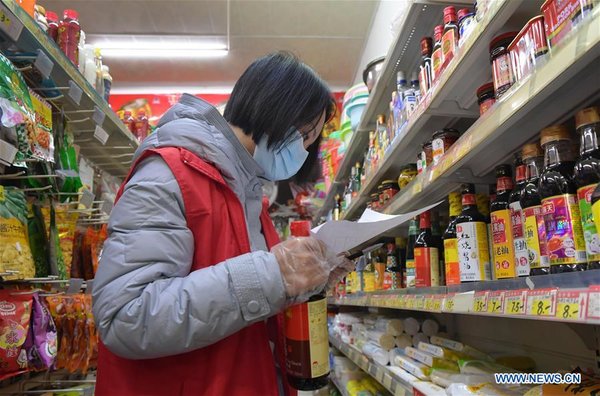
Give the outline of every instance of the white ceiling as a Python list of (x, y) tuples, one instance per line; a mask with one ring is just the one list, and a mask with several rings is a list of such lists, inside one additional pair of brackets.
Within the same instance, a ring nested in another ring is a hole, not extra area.
[[(139, 60), (105, 59), (111, 70), (114, 89), (119, 91), (144, 87), (153, 89), (177, 87), (216, 90), (230, 88), (248, 65), (257, 57), (278, 50), (288, 50), (298, 55), (315, 69), (333, 88), (345, 88), (352, 84), (379, 0), (230, 0), (230, 54), (223, 58), (204, 59), (154, 60)], [(227, 0), (39, 0), (45, 7), (60, 14), (66, 8), (73, 8), (79, 11), (82, 28), (88, 34), (158, 34), (181, 35), (227, 35)]]

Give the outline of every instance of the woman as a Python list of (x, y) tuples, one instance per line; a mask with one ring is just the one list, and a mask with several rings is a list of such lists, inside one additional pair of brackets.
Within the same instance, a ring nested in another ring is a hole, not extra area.
[[(325, 286), (329, 278), (349, 264), (346, 260), (333, 260), (325, 247), (314, 238), (297, 238), (280, 243), (264, 207), (260, 179), (281, 180), (291, 177), (301, 168), (308, 155), (307, 150), (319, 137), (332, 105), (331, 94), (322, 80), (307, 66), (289, 54), (277, 53), (256, 60), (244, 73), (234, 87), (223, 117), (212, 106), (187, 94), (160, 119), (157, 131), (144, 141), (136, 153), (130, 174), (120, 192), (109, 223), (109, 236), (105, 244), (93, 291), (93, 309), (101, 340), (96, 395), (276, 395), (288, 386), (277, 380), (276, 367), (283, 367), (279, 313), (290, 304), (306, 300)], [(285, 374), (280, 372), (278, 377), (285, 382)]]

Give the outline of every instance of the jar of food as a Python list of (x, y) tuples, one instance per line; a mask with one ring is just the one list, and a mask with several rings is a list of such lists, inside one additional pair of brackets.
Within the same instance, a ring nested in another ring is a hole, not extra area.
[(465, 40), (476, 25), (475, 14), (474, 12), (467, 8), (463, 8), (458, 11), (458, 16), (459, 38), (459, 47), (461, 47)]
[(369, 205), (372, 210), (378, 210), (379, 208), (379, 193), (374, 193), (370, 195), (370, 203)]
[(382, 207), (386, 205), (396, 194), (399, 190), (398, 183), (393, 180), (386, 180), (381, 183), (378, 189), (379, 193), (379, 202)]
[(432, 140), (428, 140), (430, 141), (425, 142), (422, 147), (423, 148), (423, 152), (422, 156), (424, 165), (424, 169), (430, 167), (433, 162), (433, 151)]
[(548, 51), (548, 46), (545, 33), (544, 24), (544, 17), (541, 15), (533, 18), (527, 23), (508, 47), (511, 59), (511, 66), (515, 81), (519, 81), (532, 73), (536, 66), (539, 57), (545, 55)]
[(443, 156), (454, 143), (458, 140), (460, 136), (460, 132), (455, 129), (449, 128), (445, 128), (435, 132), (432, 139), (432, 156), (433, 164), (437, 165)]
[(399, 177), (398, 178), (398, 185), (401, 191), (407, 185), (416, 177), (418, 173), (416, 164), (407, 164), (401, 168)]
[(482, 115), (494, 104), (496, 100), (494, 92), (494, 85), (492, 81), (483, 85), (478, 88), (477, 93), (479, 107), (480, 115)]
[(512, 85), (514, 82), (514, 74), (512, 73), (510, 55), (508, 49), (509, 45), (515, 38), (518, 34), (518, 32), (508, 32), (495, 37), (490, 44), (490, 60), (492, 64), (493, 80), (496, 98), (500, 98)]

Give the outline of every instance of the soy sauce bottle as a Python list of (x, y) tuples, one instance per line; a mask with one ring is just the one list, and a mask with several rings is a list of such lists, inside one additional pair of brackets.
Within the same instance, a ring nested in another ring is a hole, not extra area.
[(491, 273), (486, 218), (478, 211), (475, 193), (475, 189), (473, 184), (464, 184), (462, 188), (462, 213), (457, 217), (456, 224), (456, 230), (458, 242), (458, 246), (461, 282), (482, 281), (491, 279)]
[(596, 107), (591, 107), (579, 111), (576, 115), (576, 125), (577, 131), (580, 135), (580, 157), (575, 165), (574, 174), (574, 180), (577, 186), (577, 197), (581, 214), (582, 225), (585, 241), (588, 265), (588, 269), (596, 269), (600, 268), (600, 237), (596, 229), (596, 226), (592, 212), (592, 195), (600, 180), (600, 149), (598, 143), (598, 132), (600, 132), (600, 116)]
[(575, 156), (572, 149), (572, 143), (568, 129), (562, 125), (556, 125), (544, 129), (541, 133), (541, 142), (545, 152), (544, 159), (544, 170), (540, 179), (539, 190), (542, 201), (542, 208), (546, 229), (547, 246), (550, 259), (551, 273), (582, 271), (587, 268), (587, 260), (579, 207), (576, 200), (576, 186), (572, 179), (575, 162)]
[(432, 287), (439, 286), (439, 254), (438, 243), (432, 234), (431, 211), (426, 211), (420, 215), (420, 231), (415, 241), (414, 248), (415, 270), (416, 268), (415, 283), (415, 287)]
[(516, 276), (529, 276), (530, 270), (527, 245), (525, 238), (525, 225), (524, 216), (520, 200), (522, 194), (526, 184), (526, 167), (522, 160), (520, 153), (515, 157), (515, 177), (516, 185), (509, 198), (509, 204), (512, 228), (512, 234), (514, 246)]
[[(325, 291), (311, 297), (307, 302), (295, 305), (286, 309), (284, 326), (285, 334), (285, 350), (287, 378), (291, 386), (298, 390), (308, 391), (322, 388), (329, 383), (329, 356), (327, 318), (327, 303)], [(301, 237), (310, 235), (310, 221), (295, 221), (290, 224), (291, 235)]]
[(544, 275), (550, 273), (550, 262), (547, 247), (546, 232), (544, 216), (542, 212), (541, 199), (538, 186), (540, 177), (543, 167), (543, 151), (537, 142), (523, 145), (521, 153), (525, 169), (526, 182), (520, 197), (520, 204), (523, 210), (525, 243), (527, 247), (527, 257), (531, 276)]
[(512, 170), (510, 165), (504, 164), (496, 168), (497, 185), (495, 198), (490, 204), (491, 220), (492, 244), (493, 259), (495, 279), (499, 279), (512, 278), (516, 277), (516, 271), (514, 257), (514, 244), (512, 234), (512, 224), (509, 205), (509, 200), (513, 187)]
[(443, 10), (444, 30), (442, 38), (442, 49), (444, 64), (447, 64), (453, 57), (458, 46), (459, 35), (457, 14), (454, 6), (448, 6)]
[(439, 25), (434, 27), (434, 45), (432, 50), (431, 61), (432, 68), (431, 71), (431, 79), (432, 83), (438, 79), (441, 72), (444, 61), (442, 49), (442, 37), (444, 30), (444, 25)]
[(449, 193), (448, 202), (449, 200), (449, 211), (450, 221), (443, 235), (445, 267), (445, 282), (447, 286), (452, 285), (460, 284), (460, 270), (458, 250), (458, 241), (456, 231), (456, 224), (458, 216), (461, 214), (462, 209), (461, 194), (458, 192)]
[(416, 287), (415, 270), (415, 260), (414, 251), (416, 238), (419, 232), (419, 217), (416, 217), (411, 220), (409, 224), (408, 239), (406, 251), (406, 278), (404, 282), (406, 288)]

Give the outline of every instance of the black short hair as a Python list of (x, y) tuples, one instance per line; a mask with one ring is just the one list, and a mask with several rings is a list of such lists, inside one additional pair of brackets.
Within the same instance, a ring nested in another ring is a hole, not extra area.
[(317, 75), (315, 71), (291, 53), (285, 52), (276, 52), (255, 60), (245, 71), (235, 85), (226, 106), (223, 117), (231, 124), (242, 129), (245, 133), (252, 136), (254, 142), (258, 143), (266, 134), (269, 147), (285, 142), (292, 131), (291, 127), (299, 128), (314, 121), (326, 109), (328, 118), (334, 100), (331, 93), (324, 81)]

